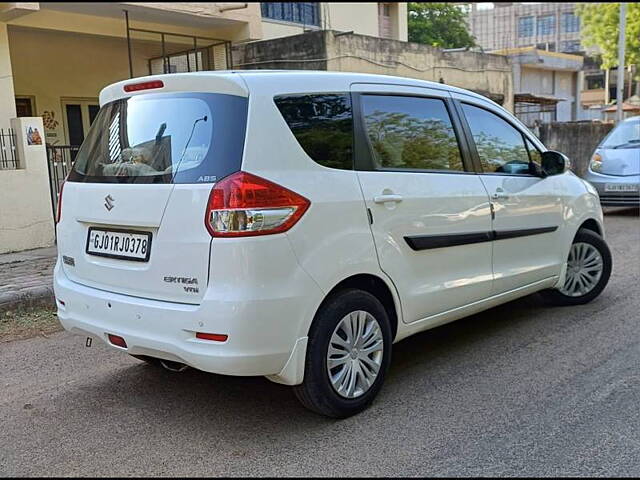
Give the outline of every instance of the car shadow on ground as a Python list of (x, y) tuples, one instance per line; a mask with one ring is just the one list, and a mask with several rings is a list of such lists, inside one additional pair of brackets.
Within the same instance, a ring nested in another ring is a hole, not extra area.
[[(273, 383), (262, 377), (236, 377), (217, 375), (190, 369), (180, 373), (174, 373), (132, 358), (130, 365), (110, 370), (103, 375), (64, 393), (58, 401), (71, 404), (94, 404), (98, 415), (112, 411), (129, 412), (140, 421), (174, 418), (178, 412), (182, 423), (196, 422), (200, 430), (207, 423), (213, 430), (230, 426), (249, 432), (258, 424), (268, 427), (270, 433), (289, 431), (294, 428), (320, 428), (335, 421), (309, 412), (300, 405), (289, 387)], [(518, 328), (518, 323), (541, 322), (541, 311), (547, 308), (535, 294), (443, 326), (414, 335), (394, 345), (392, 363), (381, 395), (374, 404), (377, 410), (384, 409), (385, 398), (396, 404), (402, 392), (429, 377), (432, 365), (454, 364), (460, 354), (479, 348), (477, 344), (497, 335), (509, 335), (508, 329)], [(371, 409), (358, 416), (364, 419), (371, 414)], [(82, 398), (69, 398), (77, 395)]]

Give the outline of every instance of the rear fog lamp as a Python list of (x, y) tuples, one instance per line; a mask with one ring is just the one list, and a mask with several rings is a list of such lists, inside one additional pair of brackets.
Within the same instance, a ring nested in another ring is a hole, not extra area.
[(220, 342), (224, 342), (228, 339), (228, 335), (223, 334), (205, 333), (200, 332), (196, 332), (196, 338), (203, 340), (215, 341)]
[(123, 348), (127, 348), (127, 345), (123, 337), (111, 334), (108, 334), (108, 338), (111, 344)]

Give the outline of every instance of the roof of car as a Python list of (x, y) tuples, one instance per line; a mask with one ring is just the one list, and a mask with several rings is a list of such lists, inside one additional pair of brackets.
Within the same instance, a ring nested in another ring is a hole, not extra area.
[(624, 120), (623, 119), (623, 123), (627, 123), (640, 122), (640, 116), (636, 116), (628, 118)]
[(246, 96), (250, 90), (265, 88), (281, 88), (286, 91), (321, 91), (326, 87), (329, 91), (337, 88), (348, 89), (353, 83), (367, 83), (429, 88), (459, 93), (467, 95), (493, 103), (490, 99), (471, 91), (440, 83), (404, 77), (385, 75), (350, 72), (335, 72), (308, 70), (222, 70), (218, 71), (205, 71), (185, 73), (175, 73), (132, 78), (115, 83), (104, 88), (100, 95), (100, 101), (101, 105), (114, 99), (148, 92), (145, 91), (125, 94), (123, 88), (126, 84), (145, 82), (153, 80), (165, 80), (165, 91), (173, 89), (167, 83), (175, 85), (175, 91), (189, 89), (184, 86), (194, 83), (187, 80), (192, 79), (196, 84), (201, 84), (205, 77), (215, 78), (220, 81), (216, 83), (224, 87), (226, 93)]
[[(264, 79), (272, 76), (276, 79), (285, 74), (290, 78), (297, 78), (302, 79), (313, 77), (321, 76), (325, 78), (333, 78), (340, 79), (354, 83), (380, 83), (398, 85), (423, 87), (458, 92), (484, 99), (485, 97), (474, 92), (445, 84), (412, 78), (388, 75), (360, 73), (356, 72), (339, 72), (308, 70), (232, 70), (232, 72), (240, 75), (244, 78), (250, 77)], [(215, 72), (197, 72), (201, 74), (213, 73)]]

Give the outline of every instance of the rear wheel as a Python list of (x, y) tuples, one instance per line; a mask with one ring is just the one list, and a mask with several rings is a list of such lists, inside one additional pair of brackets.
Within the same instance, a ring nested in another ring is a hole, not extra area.
[(316, 413), (335, 418), (345, 418), (360, 412), (369, 406), (381, 388), (391, 357), (392, 334), (387, 312), (381, 303), (370, 293), (355, 289), (346, 289), (331, 296), (319, 310), (310, 331), (306, 357), (304, 380), (302, 384), (294, 387), (294, 392), (303, 405)]
[(612, 260), (610, 251), (605, 241), (597, 234), (590, 230), (580, 229), (576, 235), (572, 244), (567, 261), (567, 268), (564, 285), (560, 289), (554, 290), (549, 290), (542, 292), (544, 298), (556, 305), (576, 305), (588, 303), (599, 295), (606, 286), (610, 277), (612, 266)]

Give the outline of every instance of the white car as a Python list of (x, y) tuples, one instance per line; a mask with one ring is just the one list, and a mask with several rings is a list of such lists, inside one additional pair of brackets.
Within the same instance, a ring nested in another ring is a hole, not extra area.
[(557, 303), (576, 306), (599, 296), (611, 275), (611, 256), (604, 239), (603, 218), (596, 190), (568, 171), (565, 156), (548, 150), (512, 114), (480, 95), (446, 85), (390, 76), (302, 71), (237, 71), (162, 75), (128, 80), (106, 87), (100, 94), (101, 107), (60, 195), (57, 229), (59, 256), (55, 269), (55, 291), (60, 321), (67, 330), (100, 339), (122, 352), (178, 370), (186, 366), (223, 375), (263, 376), (293, 388), (305, 407), (339, 419), (366, 409), (379, 391), (391, 360), (392, 344), (408, 336), (538, 291)]

